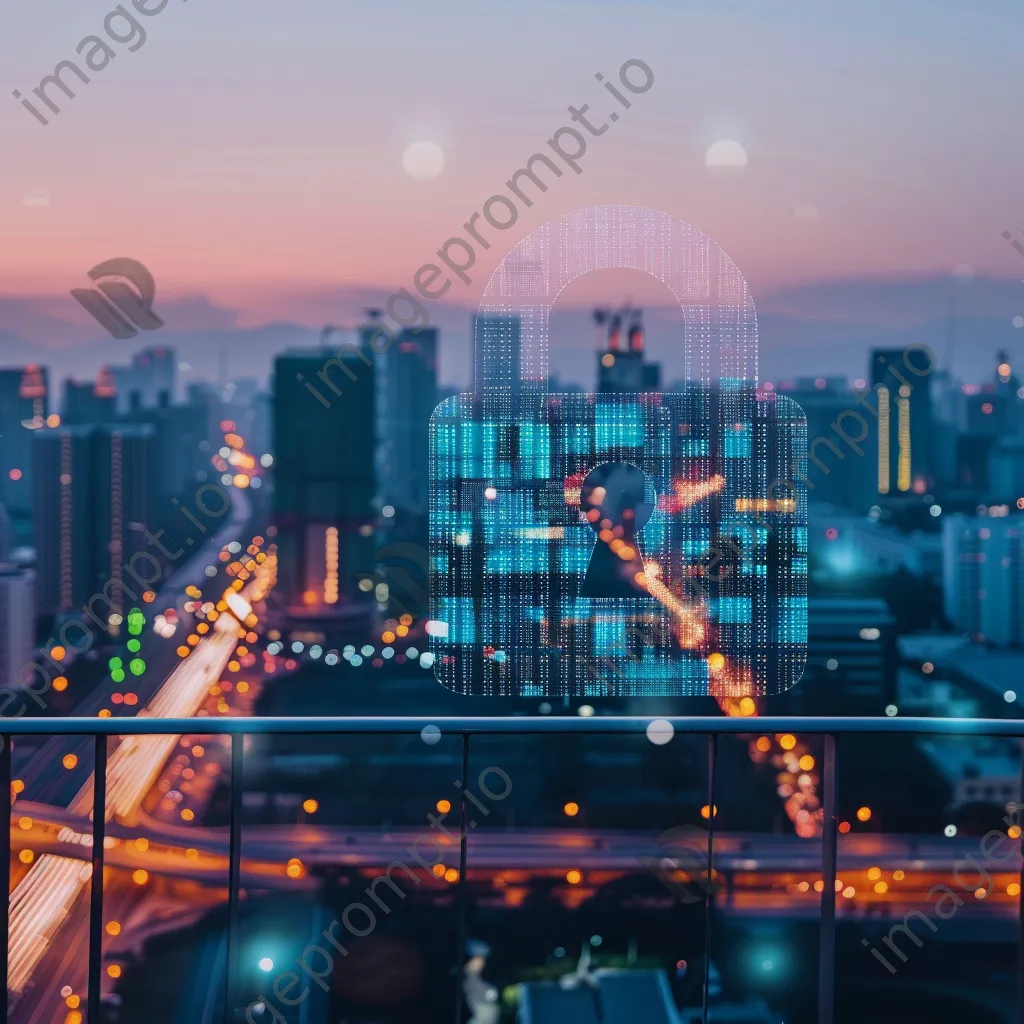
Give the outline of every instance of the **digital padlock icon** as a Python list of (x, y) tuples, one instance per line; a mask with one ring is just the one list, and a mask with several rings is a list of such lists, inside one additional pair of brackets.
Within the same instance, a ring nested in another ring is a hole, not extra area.
[[(806, 417), (794, 401), (757, 385), (757, 319), (746, 282), (733, 261), (704, 233), (667, 213), (628, 206), (597, 206), (570, 213), (533, 231), (504, 258), (489, 282), (474, 324), (475, 391), (442, 401), (431, 416), (429, 525), (430, 643), (437, 679), (462, 694), (542, 697), (663, 696), (757, 697), (786, 691), (800, 679), (807, 649), (807, 566)], [(550, 310), (561, 289), (585, 273), (614, 268), (640, 269), (667, 285), (682, 309), (686, 385), (675, 393), (551, 393), (547, 390)]]

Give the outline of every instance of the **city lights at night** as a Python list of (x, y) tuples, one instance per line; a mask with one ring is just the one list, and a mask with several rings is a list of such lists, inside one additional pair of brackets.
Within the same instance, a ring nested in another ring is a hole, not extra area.
[(1024, 223), (1019, 203), (1022, 7), (1006, 2), (588, 4), (336, 4), (53, 1), (7, 6), (0, 313), (0, 790), (8, 797), (6, 977), (0, 1020), (33, 1024), (1006, 1024), (1024, 1020)]

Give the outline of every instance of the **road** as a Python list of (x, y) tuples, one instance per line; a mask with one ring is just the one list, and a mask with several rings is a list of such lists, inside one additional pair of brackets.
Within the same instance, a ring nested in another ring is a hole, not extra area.
[[(604, 884), (611, 878), (663, 866), (666, 856), (691, 872), (705, 870), (703, 845), (666, 850), (657, 846), (651, 833), (541, 829), (508, 831), (482, 829), (469, 835), (467, 860), (474, 877), (496, 879), (509, 872), (564, 875), (573, 870), (582, 874), (581, 884)], [(366, 828), (288, 825), (247, 827), (243, 835), (242, 885), (257, 888), (295, 890), (315, 866), (327, 866), (379, 871), (398, 860), (422, 870), (409, 851), (422, 831), (407, 829), (387, 832)], [(839, 899), (840, 908), (867, 905), (891, 909), (924, 903), (928, 890), (938, 883), (964, 889), (953, 877), (958, 870), (968, 883), (975, 875), (967, 866), (972, 855), (983, 864), (977, 837), (935, 840), (913, 836), (865, 835), (843, 837), (839, 854), (839, 879), (854, 892)], [(820, 845), (791, 835), (722, 834), (715, 839), (714, 867), (735, 902), (764, 897), (767, 905), (780, 913), (804, 903), (817, 914), (820, 898), (813, 885), (820, 879)], [(112, 823), (108, 830), (107, 865), (128, 872), (143, 867), (153, 875), (222, 886), (227, 878), (229, 839), (224, 830), (162, 823), (150, 818), (136, 826)], [(13, 829), (12, 847), (87, 861), (90, 847), (68, 843), (89, 830), (88, 818), (35, 804), (26, 804), (22, 811), (33, 819), (31, 829)], [(982, 899), (967, 891), (976, 905), (1016, 908), (1018, 899), (1005, 891), (1021, 877), (1020, 841), (1006, 841), (1006, 861), (992, 874), (994, 890)], [(434, 831), (444, 868), (458, 868), (460, 852), (455, 832), (449, 839)], [(302, 879), (289, 878), (286, 869), (290, 859), (298, 857), (305, 869)], [(423, 839), (418, 846), (428, 864), (437, 855)], [(147, 840), (147, 849), (141, 854), (133, 842), (141, 835)]]
[[(92, 759), (91, 739), (55, 736), (33, 752), (27, 762), (22, 762), (18, 755), (18, 743), (14, 745), (15, 775), (25, 783), (25, 795), (42, 802), (67, 806), (81, 787), (83, 776), (89, 772)], [(190, 585), (208, 589), (212, 582), (205, 574), (206, 565), (219, 564), (217, 555), (224, 545), (241, 537), (250, 514), (248, 502), (242, 491), (231, 489), (232, 506), (228, 519), (214, 536), (164, 582), (155, 601), (148, 607), (155, 611), (179, 605), (182, 591)], [(176, 652), (182, 634), (189, 632), (190, 623), (186, 617), (174, 639), (165, 640), (148, 631), (144, 638), (147, 672), (133, 680), (141, 709), (154, 696), (181, 661)], [(114, 683), (108, 677), (75, 707), (73, 715), (77, 717), (94, 717), (103, 708), (109, 708), (114, 716), (131, 716), (131, 709), (124, 705), (112, 706), (109, 698)], [(83, 771), (76, 773), (63, 768), (63, 758), (68, 754), (75, 755)]]
[[(70, 962), (75, 963), (71, 985), (83, 985), (86, 958), (80, 949), (88, 934), (85, 901), (81, 898), (92, 870), (78, 858), (42, 853), (11, 893), (11, 949), (8, 984), (17, 1002), (11, 1019), (20, 1023), (50, 1021), (47, 1008), (54, 998), (49, 979), (71, 971)], [(152, 672), (146, 694), (139, 689), (140, 697), (151, 695), (140, 716), (193, 716), (208, 697), (210, 686), (220, 678), (238, 643), (238, 621), (226, 612), (213, 622), (212, 630), (200, 637), (187, 658), (164, 659), (168, 672)], [(58, 739), (45, 744), (24, 769), (25, 794), (44, 798), (52, 795), (74, 815), (86, 821), (93, 800), (88, 739), (70, 751), (68, 741)], [(109, 756), (106, 817), (133, 816), (177, 743), (178, 737), (130, 737), (120, 743)], [(258, 567), (239, 594), (229, 586), (222, 595), (239, 606), (243, 619), (250, 604), (261, 600), (273, 582), (276, 560), (271, 557)], [(228, 524), (174, 579), (178, 585), (200, 573), (207, 590), (212, 582), (205, 576), (205, 565), (217, 562), (217, 554), (229, 535), (232, 540), (240, 525), (237, 520)], [(96, 713), (107, 695), (101, 689), (75, 711), (79, 714)], [(82, 769), (69, 771), (63, 760), (68, 753), (76, 757)], [(165, 588), (159, 599), (171, 605), (176, 596)], [(123, 895), (115, 883), (107, 896), (116, 901)], [(14, 816), (23, 817), (21, 800)], [(47, 979), (46, 985), (33, 984), (37, 979)], [(236, 510), (244, 521), (244, 506)], [(52, 1020), (63, 1021), (62, 1013)]]
[[(483, 828), (470, 834), (468, 841), (472, 867), (484, 870), (587, 868), (593, 870), (630, 870), (640, 858), (674, 855), (658, 845), (650, 832), (537, 829), (496, 830)], [(297, 855), (307, 864), (347, 864), (361, 868), (388, 864), (424, 832), (436, 837), (446, 855), (459, 852), (452, 820), (447, 821), (452, 839), (428, 828), (381, 831), (373, 828), (306, 824), (247, 826), (243, 834), (243, 858), (255, 862), (284, 863)], [(866, 871), (877, 864), (909, 872), (944, 872), (948, 875), (970, 855), (980, 858), (978, 837), (933, 838), (899, 835), (864, 834), (841, 837), (839, 848), (839, 866), (846, 871)], [(820, 844), (790, 835), (723, 833), (714, 838), (714, 868), (735, 873), (813, 875), (821, 866)], [(194, 848), (204, 856), (228, 858), (229, 840), (226, 830), (163, 822), (142, 814), (136, 826), (113, 822), (107, 827), (109, 863), (120, 845), (142, 835), (148, 840), (150, 854), (160, 849), (183, 859), (185, 848)], [(13, 823), (22, 815), (32, 818), (31, 830), (12, 829), (12, 848), (30, 847), (38, 851), (69, 849), (57, 836), (64, 827), (82, 835), (91, 829), (86, 815), (33, 802), (20, 802)], [(1021, 869), (1020, 841), (1005, 840), (1003, 871), (1019, 874)], [(180, 876), (198, 878), (203, 873), (185, 864)]]

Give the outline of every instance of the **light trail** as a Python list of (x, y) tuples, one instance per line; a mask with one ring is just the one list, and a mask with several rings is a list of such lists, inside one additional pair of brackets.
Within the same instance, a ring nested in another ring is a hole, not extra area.
[(658, 509), (669, 514), (675, 514), (691, 507), (712, 494), (722, 491), (725, 483), (725, 478), (721, 475), (715, 475), (706, 480), (673, 480), (674, 495), (661, 495), (657, 502)]
[[(208, 696), (211, 683), (219, 680), (238, 643), (232, 619), (225, 616), (215, 622), (214, 633), (194, 653), (180, 664), (152, 703), (139, 717), (192, 717)], [(132, 736), (125, 739), (109, 759), (106, 816), (108, 820), (114, 816), (129, 820), (141, 804), (181, 737), (173, 736)], [(91, 779), (76, 798), (70, 808), (77, 813), (86, 813), (91, 806), (93, 785)]]
[(39, 858), (11, 895), (10, 926), (11, 941), (8, 972), (8, 987), (15, 993), (21, 992), (92, 874), (92, 864), (48, 854)]
[[(20, 995), (91, 876), (91, 864), (50, 854), (40, 856), (11, 894), (8, 988)], [(226, 614), (216, 621), (212, 632), (171, 673), (139, 717), (193, 717), (209, 694), (209, 687), (220, 678), (238, 643), (238, 622)], [(105, 819), (134, 816), (180, 736), (126, 737), (108, 759)], [(225, 591), (224, 600), (231, 594), (239, 611), (262, 599), (276, 581), (276, 557), (271, 555), (260, 567), (240, 595), (232, 586)], [(94, 783), (92, 775), (67, 808), (77, 815), (91, 813)]]
[(699, 649), (704, 646), (708, 635), (708, 610), (702, 602), (690, 603), (676, 596), (669, 587), (661, 580), (662, 571), (661, 566), (652, 559), (646, 559), (643, 579), (638, 581), (656, 600), (660, 601), (672, 618), (672, 629), (681, 648), (692, 650)]

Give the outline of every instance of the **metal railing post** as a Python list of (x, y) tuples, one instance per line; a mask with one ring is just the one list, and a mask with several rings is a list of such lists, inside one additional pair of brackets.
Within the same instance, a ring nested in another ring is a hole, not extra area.
[(835, 1005), (835, 938), (837, 854), (838, 834), (836, 737), (828, 733), (824, 740), (824, 753), (822, 779), (823, 797), (822, 844), (822, 877), (818, 985), (818, 1024), (833, 1024)]
[(468, 896), (467, 881), (468, 835), (469, 828), (466, 792), (469, 786), (470, 737), (468, 733), (462, 733), (462, 773), (460, 783), (460, 856), (458, 884), (459, 888), (459, 913), (456, 963), (455, 1024), (463, 1024), (463, 1000), (462, 985), (463, 963), (466, 957), (466, 948), (468, 940)]
[(231, 1024), (234, 1018), (235, 980), (237, 976), (237, 941), (239, 921), (241, 849), (241, 823), (242, 811), (244, 734), (233, 734), (231, 738), (231, 763), (229, 827), (229, 879), (226, 972), (224, 988), (224, 1024)]
[(702, 1024), (708, 1024), (710, 987), (713, 897), (714, 888), (713, 877), (713, 843), (715, 812), (715, 785), (718, 739), (717, 734), (709, 734), (707, 748), (708, 806), (707, 878), (705, 892), (705, 953), (702, 986)]
[[(1024, 1024), (1024, 860), (1022, 860), (1020, 881), (1021, 887), (1018, 903), (1017, 976), (1017, 1019), (1020, 1024)], [(1024, 740), (1020, 740), (1019, 744), (1021, 752), (1021, 770), (1020, 793), (1018, 797), (1016, 812), (1012, 817), (1019, 829), (1023, 828), (1021, 810), (1024, 805)], [(1024, 852), (1024, 836), (1021, 840), (1021, 851)]]
[(8, 1021), (9, 999), (7, 980), (9, 961), (9, 927), (11, 876), (11, 841), (10, 822), (12, 810), (12, 766), (11, 735), (0, 735), (0, 786), (3, 792), (1, 806), (4, 810), (4, 821), (8, 824), (0, 832), (0, 856), (5, 866), (6, 885), (5, 892), (5, 906), (0, 923), (0, 945), (3, 957), (3, 974), (5, 982), (0, 1000), (0, 1021)]
[(94, 746), (93, 839), (90, 896), (87, 1007), (87, 1024), (101, 1024), (101, 995), (104, 927), (103, 920), (104, 846), (105, 840), (107, 769), (107, 750), (108, 740), (106, 735), (96, 734)]

